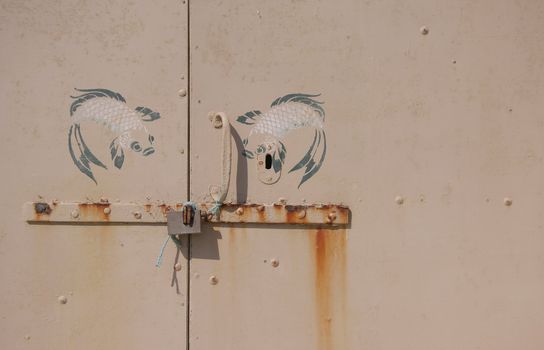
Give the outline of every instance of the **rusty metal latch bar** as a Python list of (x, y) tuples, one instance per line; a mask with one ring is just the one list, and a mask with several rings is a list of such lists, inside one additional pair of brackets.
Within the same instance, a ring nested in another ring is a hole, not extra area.
[[(81, 203), (73, 202), (29, 202), (24, 204), (24, 217), (27, 222), (35, 224), (100, 224), (167, 225), (167, 212), (181, 211), (183, 204), (179, 203), (171, 205), (164, 204), (112, 203), (106, 201)], [(284, 224), (307, 225), (320, 225), (325, 224), (339, 226), (349, 224), (351, 215), (349, 207), (343, 205), (333, 204), (296, 205), (280, 204), (263, 205), (259, 204), (236, 204), (224, 203), (217, 215), (212, 215), (209, 211), (214, 204), (208, 203), (201, 203), (196, 205), (199, 211), (203, 222), (216, 223)]]

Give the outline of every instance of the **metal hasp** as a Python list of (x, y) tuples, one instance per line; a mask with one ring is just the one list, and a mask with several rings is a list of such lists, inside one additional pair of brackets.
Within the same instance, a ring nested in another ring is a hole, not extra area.
[[(168, 213), (175, 212), (178, 217), (171, 219), (181, 223), (183, 219), (182, 210), (184, 206), (180, 203), (171, 205), (163, 204), (111, 203), (104, 201), (93, 203), (68, 203), (55, 201), (49, 202), (29, 202), (24, 205), (25, 220), (30, 223), (37, 224), (53, 224), (57, 223), (72, 224), (115, 224), (138, 225), (166, 225), (168, 220)], [(197, 209), (194, 216), (196, 225), (199, 216), (204, 222), (219, 223), (285, 224), (345, 226), (350, 224), (351, 214), (349, 207), (343, 205), (331, 204), (298, 205), (282, 204), (263, 205), (259, 204), (232, 204), (226, 203), (221, 206), (217, 215), (213, 215), (207, 211), (214, 205), (208, 203), (196, 204)]]
[(166, 213), (167, 221), (167, 227), (169, 235), (180, 235), (200, 233), (201, 231), (201, 219), (200, 210), (198, 209), (195, 210), (191, 205), (184, 205), (181, 211), (170, 211)]

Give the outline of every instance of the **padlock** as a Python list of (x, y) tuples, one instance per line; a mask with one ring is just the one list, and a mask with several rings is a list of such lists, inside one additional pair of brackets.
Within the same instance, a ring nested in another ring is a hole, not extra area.
[(167, 213), (167, 226), (169, 235), (179, 235), (201, 233), (201, 221), (200, 210), (193, 207), (193, 206), (187, 204), (182, 207), (181, 211), (171, 211)]

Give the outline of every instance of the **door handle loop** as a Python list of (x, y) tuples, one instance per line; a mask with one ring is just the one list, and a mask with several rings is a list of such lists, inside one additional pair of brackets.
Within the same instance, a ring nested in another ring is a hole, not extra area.
[(222, 137), (222, 151), (221, 184), (220, 186), (214, 185), (209, 185), (209, 193), (214, 202), (213, 207), (208, 211), (215, 216), (218, 213), (219, 209), (225, 200), (228, 192), (230, 180), (231, 170), (232, 149), (231, 142), (231, 128), (230, 123), (226, 114), (222, 112), (212, 114), (212, 121), (214, 128), (223, 128)]

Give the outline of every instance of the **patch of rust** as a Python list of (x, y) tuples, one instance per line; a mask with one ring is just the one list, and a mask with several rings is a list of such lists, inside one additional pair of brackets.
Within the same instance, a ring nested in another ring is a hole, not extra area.
[(86, 218), (98, 218), (103, 221), (110, 221), (110, 216), (104, 212), (104, 209), (110, 207), (110, 203), (96, 202), (98, 203), (79, 203), (78, 205), (81, 218), (85, 219)]

